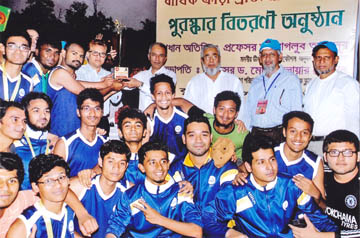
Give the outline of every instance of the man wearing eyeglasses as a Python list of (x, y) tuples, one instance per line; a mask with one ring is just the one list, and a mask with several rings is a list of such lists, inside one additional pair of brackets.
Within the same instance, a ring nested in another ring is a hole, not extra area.
[(334, 42), (326, 41), (322, 41), (315, 46), (312, 51), (314, 70), (318, 76), (309, 83), (305, 92), (304, 101), (304, 111), (310, 114), (315, 121), (312, 141), (311, 141), (308, 149), (318, 154), (322, 154), (322, 146), (325, 136), (334, 130), (345, 129), (354, 132), (359, 138), (360, 134), (360, 93), (359, 82), (350, 76), (336, 69), (339, 59), (337, 46)]
[(25, 31), (17, 31), (9, 31), (5, 37), (3, 42), (5, 46), (5, 61), (2, 62), (0, 69), (0, 99), (7, 101), (15, 101), (20, 102), (23, 96), (24, 96), (31, 91), (33, 86), (31, 82), (31, 78), (21, 72), (22, 67), (26, 62), (29, 56), (30, 52), (30, 43), (31, 41), (29, 36)]

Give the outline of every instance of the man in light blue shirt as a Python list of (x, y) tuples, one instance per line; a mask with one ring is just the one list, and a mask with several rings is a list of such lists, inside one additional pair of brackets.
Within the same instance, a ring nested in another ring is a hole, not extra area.
[(282, 60), (281, 45), (277, 40), (271, 39), (267, 39), (260, 45), (260, 51), (259, 62), (263, 69), (263, 73), (254, 79), (251, 84), (247, 97), (245, 112), (245, 121), (246, 127), (250, 130), (252, 134), (261, 134), (269, 136), (277, 143), (283, 142), (282, 129), (281, 125), (283, 115), (291, 111), (298, 110), (296, 111), (302, 110), (302, 91), (300, 81), (296, 75), (284, 69), (280, 64)]

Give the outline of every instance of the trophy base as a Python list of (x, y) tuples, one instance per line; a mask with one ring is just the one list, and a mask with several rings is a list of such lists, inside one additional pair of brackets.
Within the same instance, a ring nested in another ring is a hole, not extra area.
[(128, 67), (114, 67), (114, 78), (120, 77), (124, 77), (128, 78), (128, 74), (129, 72)]

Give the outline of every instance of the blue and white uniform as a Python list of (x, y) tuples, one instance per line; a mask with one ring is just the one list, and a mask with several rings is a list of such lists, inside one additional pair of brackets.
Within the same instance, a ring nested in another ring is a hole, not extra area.
[[(91, 237), (100, 238), (104, 238), (106, 235), (106, 230), (108, 226), (108, 222), (112, 213), (115, 209), (116, 205), (122, 194), (129, 186), (129, 182), (123, 179), (117, 183), (115, 188), (109, 195), (105, 195), (100, 185), (100, 175), (99, 175), (92, 179), (92, 186), (88, 189), (84, 188), (79, 197), (78, 197), (81, 202), (90, 215), (94, 217), (97, 221), (99, 228)], [(75, 231), (81, 234), (76, 216), (74, 221), (75, 227)]]
[(319, 166), (321, 162), (321, 158), (312, 152), (308, 150), (304, 150), (302, 156), (298, 159), (293, 161), (289, 161), (286, 157), (284, 151), (284, 147), (285, 141), (278, 146), (274, 148), (275, 152), (275, 156), (277, 160), (278, 166), (278, 172), (281, 173), (286, 174), (290, 176), (294, 176), (298, 174), (301, 174), (308, 179), (313, 180), (317, 174)]
[(79, 128), (77, 130), (61, 138), (64, 142), (65, 146), (65, 154), (66, 154), (64, 159), (68, 162), (70, 169), (70, 177), (76, 176), (79, 171), (86, 169), (91, 169), (97, 165), (99, 156), (99, 152), (101, 147), (106, 141), (104, 137), (100, 135), (96, 135), (95, 139), (90, 143), (81, 133)]
[(34, 223), (37, 227), (36, 238), (44, 238), (48, 237), (45, 220), (48, 219), (51, 223), (52, 230), (53, 234), (53, 237), (62, 238), (74, 238), (74, 221), (73, 223), (74, 216), (74, 212), (64, 203), (62, 210), (60, 214), (55, 214), (49, 211), (43, 206), (41, 205), (39, 201), (32, 206), (23, 211), (19, 218), (25, 225), (26, 229), (26, 237), (29, 237)]
[(125, 179), (134, 184), (138, 184), (139, 183), (144, 182), (145, 178), (145, 174), (140, 171), (138, 167), (139, 161), (138, 155), (137, 153), (133, 153), (132, 152), (131, 157), (128, 163), (128, 166), (125, 173)]
[(225, 185), (217, 194), (214, 200), (208, 204), (203, 211), (204, 233), (209, 237), (224, 237), (228, 229), (227, 225), (229, 221), (233, 219), (236, 225), (232, 228), (250, 237), (293, 237), (293, 233), (288, 225), (294, 217), (296, 208), (297, 208), (307, 215), (318, 230), (323, 231), (329, 231), (333, 232), (339, 229), (319, 208), (314, 202), (311, 197), (300, 190), (288, 176), (279, 174), (275, 180), (263, 187), (259, 185), (251, 174), (248, 183), (243, 186), (235, 186), (231, 184)]
[(231, 182), (235, 177), (238, 172), (237, 168), (234, 163), (230, 161), (226, 163), (223, 167), (217, 168), (214, 164), (214, 162), (209, 153), (206, 161), (200, 169), (195, 166), (191, 160), (188, 154), (183, 161), (179, 161), (175, 164), (172, 164), (168, 173), (177, 181), (185, 180), (191, 183), (194, 189), (194, 201), (201, 211), (203, 207), (214, 198), (216, 194), (219, 190), (221, 185), (227, 182)]
[(69, 91), (64, 87), (57, 87), (51, 84), (51, 78), (53, 73), (58, 69), (64, 68), (62, 66), (58, 66), (50, 73), (48, 82), (47, 93), (53, 102), (53, 106), (51, 112), (51, 127), (50, 132), (60, 137), (72, 132), (80, 127), (80, 120), (76, 113), (77, 107), (76, 98), (77, 96)]
[(183, 222), (192, 223), (202, 226), (201, 219), (201, 213), (195, 206), (190, 195), (178, 194), (179, 186), (169, 175), (167, 178), (168, 182), (162, 185), (158, 186), (151, 183), (146, 179), (143, 183), (138, 184), (123, 193), (117, 204), (115, 211), (111, 217), (107, 231), (107, 233), (111, 233), (118, 237), (124, 235), (123, 237), (174, 237), (182, 237), (181, 235), (177, 234), (172, 231), (160, 226), (149, 223), (145, 218), (143, 212), (134, 207), (133, 204), (140, 204), (138, 200), (143, 199), (151, 207), (161, 214), (161, 215), (174, 220)]
[[(184, 158), (187, 152), (186, 146), (183, 144), (182, 137), (184, 130), (184, 122), (188, 117), (188, 115), (179, 110), (175, 107), (173, 107), (173, 113), (170, 118), (166, 120), (162, 118), (156, 110), (154, 115), (154, 119), (152, 120), (149, 118), (151, 129), (150, 141), (159, 141), (165, 144), (169, 147), (169, 152), (173, 154), (178, 158)], [(175, 162), (174, 160), (170, 162)]]
[(43, 72), (39, 63), (34, 57), (30, 62), (26, 63), (22, 68), (22, 72), (31, 78), (33, 86), (33, 91), (38, 92), (42, 92), (46, 94), (47, 92), (47, 87), (48, 83), (47, 82), (48, 78), (48, 74), (46, 74)]
[[(14, 142), (15, 150), (16, 154), (19, 155), (22, 160), (24, 167), (24, 179), (21, 185), (21, 190), (32, 189), (29, 179), (28, 168), (31, 159), (36, 156), (40, 154), (46, 153), (48, 146), (48, 139), (47, 141), (48, 131), (36, 131), (32, 130), (28, 125), (26, 131), (24, 135), (21, 139)], [(31, 147), (33, 150), (32, 152)], [(29, 143), (30, 140), (30, 145)]]
[[(32, 91), (33, 87), (31, 80), (31, 78), (26, 75), (22, 72), (14, 78), (11, 78), (6, 72), (6, 77), (4, 77), (4, 72), (2, 67), (0, 67), (0, 99), (7, 101), (13, 101), (20, 102), (23, 97), (27, 94)], [(4, 85), (7, 85), (8, 90), (7, 91), (7, 98), (5, 98), (5, 92)]]

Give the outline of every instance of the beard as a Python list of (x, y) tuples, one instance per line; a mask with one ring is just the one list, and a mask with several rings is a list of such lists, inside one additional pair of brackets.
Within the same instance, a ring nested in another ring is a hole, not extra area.
[(334, 68), (334, 66), (326, 70), (319, 70), (315, 68), (316, 73), (319, 75), (326, 74), (330, 73)]
[(49, 131), (50, 127), (50, 120), (46, 126), (41, 128), (41, 127), (36, 126), (36, 125), (31, 123), (29, 119), (27, 123), (27, 124), (32, 130), (37, 131), (43, 131), (41, 132)]
[(205, 73), (211, 76), (215, 76), (220, 70), (221, 65), (220, 64), (215, 68), (209, 68), (203, 64), (202, 63), (203, 70)]
[(219, 122), (216, 118), (216, 116), (214, 122), (217, 127), (221, 127), (225, 129), (227, 129), (231, 127), (232, 125), (233, 127), (233, 121), (228, 124), (223, 124)]
[(275, 64), (270, 64), (272, 65), (263, 65), (263, 72), (266, 74), (264, 75), (268, 75), (272, 73), (275, 69)]

